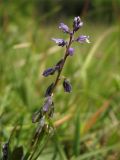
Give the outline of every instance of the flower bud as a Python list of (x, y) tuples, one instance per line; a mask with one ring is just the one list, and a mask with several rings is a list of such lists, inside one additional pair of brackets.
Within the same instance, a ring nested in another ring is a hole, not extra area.
[(55, 71), (55, 68), (50, 68), (46, 69), (43, 73), (43, 76), (48, 77), (46, 76), (53, 75)]
[(90, 43), (89, 38), (89, 36), (82, 35), (78, 37), (75, 41), (82, 43), (87, 42), (85, 43)]
[(58, 46), (62, 46), (62, 47), (66, 45), (68, 43), (62, 39), (54, 38), (51, 39), (56, 42), (57, 45), (58, 43)]
[(45, 96), (46, 97), (51, 96), (51, 93), (54, 86), (54, 83), (53, 83), (49, 85), (46, 91)]
[(68, 50), (68, 54), (71, 56), (73, 56), (74, 52), (74, 48), (69, 48)]
[(83, 26), (83, 22), (81, 20), (79, 16), (77, 17), (75, 17), (73, 23), (73, 31), (76, 32), (79, 28)]
[(58, 70), (59, 71), (63, 66), (64, 60), (62, 59), (60, 60), (59, 60), (55, 67), (57, 71)]
[(64, 91), (67, 92), (69, 92), (70, 93), (72, 89), (72, 87), (70, 83), (68, 83), (70, 82), (65, 79), (63, 82)]
[(48, 96), (45, 101), (45, 102), (43, 106), (43, 110), (44, 112), (48, 112), (50, 107), (54, 104), (53, 103), (51, 96)]
[(60, 23), (59, 28), (60, 29), (65, 33), (69, 33), (69, 27), (63, 23)]

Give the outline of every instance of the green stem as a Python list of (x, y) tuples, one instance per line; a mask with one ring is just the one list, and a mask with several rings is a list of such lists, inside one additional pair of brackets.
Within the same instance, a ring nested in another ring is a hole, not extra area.
[(61, 73), (63, 69), (68, 56), (68, 51), (72, 43), (73, 34), (71, 35), (70, 36), (70, 37), (68, 45), (66, 48), (65, 54), (63, 59), (63, 63), (62, 66), (58, 72), (58, 74), (55, 81), (54, 85), (52, 89), (51, 94), (52, 95), (59, 81)]

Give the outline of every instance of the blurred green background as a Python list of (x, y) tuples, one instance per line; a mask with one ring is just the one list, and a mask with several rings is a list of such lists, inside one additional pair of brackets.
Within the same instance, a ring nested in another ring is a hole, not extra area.
[[(89, 44), (74, 44), (75, 52), (74, 56), (69, 58), (65, 66), (63, 73), (64, 76), (68, 77), (72, 85), (72, 94), (65, 94), (61, 85), (58, 86), (54, 95), (55, 111), (53, 121), (56, 125), (57, 139), (54, 136), (50, 138), (44, 150), (38, 159), (39, 160), (68, 160), (119, 160), (120, 158), (120, 0), (34, 0), (0, 0), (0, 146), (9, 139), (12, 130), (17, 124), (17, 129), (11, 140), (11, 151), (16, 146), (24, 146), (24, 152), (27, 151), (35, 126), (31, 121), (32, 114), (42, 106), (44, 97), (44, 93), (48, 85), (55, 79), (55, 75), (51, 77), (45, 78), (42, 76), (42, 72), (48, 67), (52, 66), (63, 56), (64, 48), (57, 47), (51, 40), (52, 37), (68, 39), (66, 34), (60, 32), (58, 28), (59, 23), (63, 22), (71, 27), (75, 16), (80, 16), (85, 24), (76, 35), (89, 35), (91, 43)], [(2, 155), (2, 151), (0, 151), (0, 158)]]

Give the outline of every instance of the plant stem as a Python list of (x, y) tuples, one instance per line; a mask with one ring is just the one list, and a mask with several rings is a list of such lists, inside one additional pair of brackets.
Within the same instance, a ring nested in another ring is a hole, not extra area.
[(73, 34), (71, 34), (70, 37), (68, 45), (66, 48), (65, 54), (63, 59), (63, 63), (62, 66), (58, 72), (58, 74), (55, 81), (54, 85), (52, 89), (51, 94), (52, 95), (59, 81), (61, 73), (64, 67), (66, 60), (68, 56), (68, 50), (70, 47), (72, 43)]
[[(54, 85), (51, 92), (50, 97), (52, 95), (59, 81), (61, 74), (61, 73), (63, 69), (67, 58), (69, 54), (68, 55), (68, 51), (72, 43), (73, 35), (74, 34), (70, 34), (69, 42), (67, 46), (66, 45), (66, 50), (64, 56), (62, 66), (59, 70), (55, 80)], [(28, 158), (30, 159), (28, 160), (32, 160), (32, 159), (36, 151), (37, 144), (40, 136), (41, 132), (36, 132), (33, 138), (32, 144), (32, 148), (30, 148), (34, 150), (33, 151)], [(35, 157), (38, 157), (42, 150), (41, 149), (40, 153), (37, 153), (39, 154)], [(38, 125), (38, 131), (40, 129)], [(44, 149), (45, 144), (43, 147)]]

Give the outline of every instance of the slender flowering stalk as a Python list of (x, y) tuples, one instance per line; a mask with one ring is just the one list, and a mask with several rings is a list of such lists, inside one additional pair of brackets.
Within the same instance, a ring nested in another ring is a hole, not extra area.
[[(63, 69), (66, 61), (69, 56), (73, 56), (74, 54), (74, 48), (72, 47), (72, 43), (76, 42), (81, 43), (90, 43), (89, 38), (89, 36), (83, 35), (78, 36), (80, 37), (74, 38), (76, 32), (83, 26), (83, 22), (81, 21), (80, 17), (75, 17), (73, 21), (73, 27), (70, 31), (70, 29), (66, 24), (62, 23), (60, 23), (59, 28), (61, 30), (68, 35), (69, 35), (69, 40), (67, 41), (61, 38), (52, 38), (52, 39), (57, 45), (61, 47), (65, 47), (65, 52), (62, 58), (53, 66), (45, 70), (42, 75), (45, 77), (47, 77), (56, 73), (57, 73), (55, 80), (55, 81), (50, 84), (47, 88), (45, 92), (45, 98), (43, 106), (41, 107), (39, 111), (33, 114), (32, 121), (33, 123), (38, 122), (38, 126), (34, 135), (32, 141), (31, 145), (32, 151), (29, 157), (29, 160), (31, 160), (34, 155), (36, 151), (36, 149), (35, 145), (37, 145), (37, 142), (39, 138), (41, 135), (42, 133), (44, 136), (45, 132), (47, 134), (51, 128), (51, 119), (54, 113), (53, 92), (54, 93), (59, 81), (62, 80), (61, 75)], [(64, 78), (63, 83), (62, 82), (63, 86), (65, 92), (70, 93), (72, 90), (72, 86), (68, 80), (66, 79), (68, 78)]]
[(72, 43), (73, 34), (70, 34), (70, 36), (69, 41), (67, 46), (66, 44), (66, 50), (64, 56), (62, 65), (59, 71), (58, 70), (58, 74), (55, 81), (54, 86), (52, 89), (51, 94), (51, 96), (58, 83), (60, 78), (61, 73), (67, 58), (69, 55), (69, 49)]
[[(44, 142), (44, 146), (47, 142), (49, 137), (53, 134), (53, 130), (54, 128), (52, 122), (52, 118), (54, 113), (54, 109), (53, 94), (54, 93), (59, 81), (63, 81), (62, 84), (64, 91), (68, 93), (71, 93), (72, 89), (72, 86), (68, 79), (65, 77), (64, 79), (60, 78), (62, 77), (61, 74), (67, 59), (69, 57), (74, 55), (74, 51), (75, 51), (72, 45), (74, 42), (78, 42), (79, 44), (84, 43), (90, 43), (89, 38), (89, 36), (83, 35), (81, 35), (75, 38), (75, 33), (83, 26), (83, 22), (81, 20), (79, 16), (77, 17), (75, 17), (73, 21), (73, 26), (71, 30), (66, 24), (62, 23), (60, 23), (59, 28), (62, 32), (69, 36), (69, 40), (67, 41), (61, 38), (52, 38), (53, 41), (60, 47), (65, 47), (65, 51), (63, 57), (54, 65), (43, 71), (42, 75), (46, 78), (55, 74), (56, 74), (56, 78), (55, 78), (54, 82), (50, 83), (45, 92), (44, 98), (44, 102), (42, 106), (38, 111), (33, 114), (32, 118), (32, 122), (38, 124), (34, 134), (32, 138), (29, 151), (24, 156), (23, 149), (18, 147), (17, 149), (13, 150), (12, 154), (9, 151), (9, 145), (11, 137), (13, 133), (16, 128), (16, 125), (12, 132), (8, 142), (3, 145), (2, 150), (3, 155), (2, 158), (4, 160), (8, 160), (9, 158), (9, 153), (12, 155), (14, 156), (14, 154), (15, 150), (17, 153), (16, 156), (19, 156), (19, 159), (30, 160), (37, 160), (40, 154), (43, 149), (39, 149), (38, 144), (38, 142), (42, 143), (43, 139), (45, 140)], [(19, 155), (18, 153), (19, 150)]]

